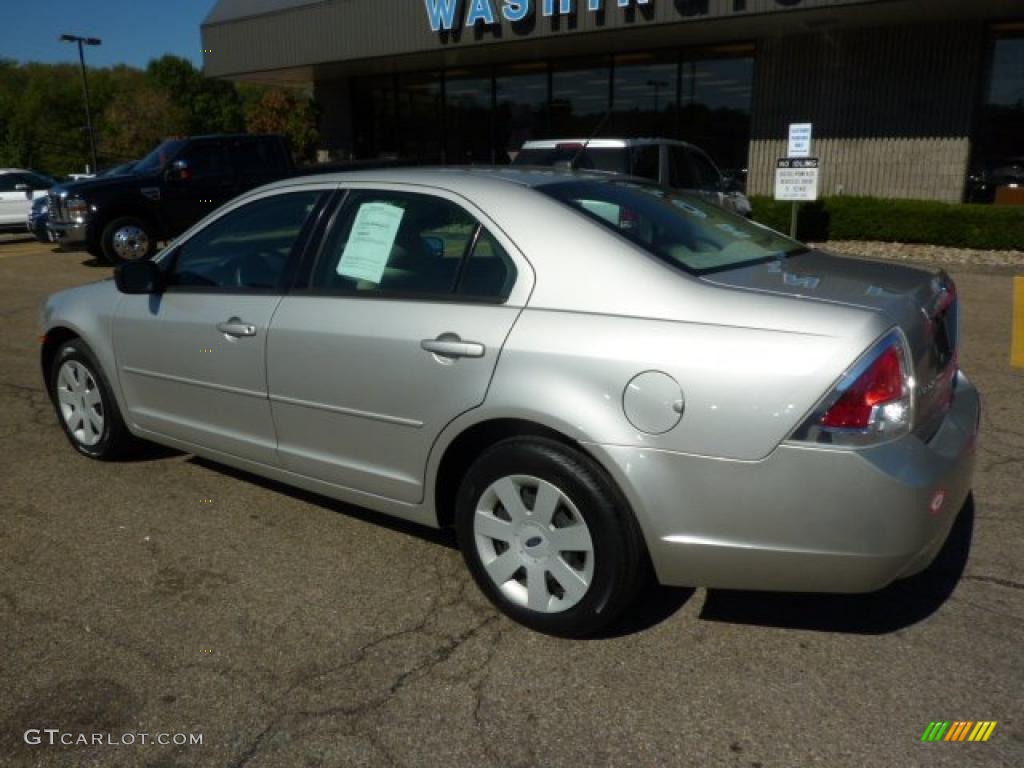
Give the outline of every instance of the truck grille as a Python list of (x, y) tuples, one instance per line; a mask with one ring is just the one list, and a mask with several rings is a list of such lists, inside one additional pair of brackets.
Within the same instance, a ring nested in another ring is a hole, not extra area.
[(64, 223), (67, 219), (63, 200), (59, 194), (49, 194), (49, 214), (50, 220), (59, 223)]

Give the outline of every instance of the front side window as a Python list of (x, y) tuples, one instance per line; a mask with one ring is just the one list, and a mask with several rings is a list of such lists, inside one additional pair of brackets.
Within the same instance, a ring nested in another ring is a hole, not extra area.
[(186, 150), (180, 158), (186, 162), (193, 178), (198, 179), (226, 174), (230, 171), (225, 155), (223, 145), (218, 142), (202, 142), (193, 145)]
[(331, 230), (315, 269), (311, 286), (317, 292), (368, 296), (381, 295), (443, 297), (455, 294), (478, 297), (502, 295), (511, 272), (507, 255), (472, 215), (451, 201), (423, 194), (386, 191), (357, 190), (350, 193)]
[(321, 191), (304, 191), (282, 194), (260, 199), (232, 211), (213, 222), (179, 247), (172, 258), (168, 279), (169, 286), (190, 289), (211, 289), (247, 292), (279, 291), (289, 257), (306, 222), (320, 198)]
[(799, 243), (691, 195), (674, 193), (659, 186), (619, 181), (572, 181), (539, 186), (540, 191), (582, 213), (665, 262), (693, 273), (700, 274), (803, 253), (807, 249)]
[(168, 140), (159, 145), (135, 165), (134, 172), (141, 175), (146, 174), (157, 173), (167, 167), (187, 143), (183, 140)]

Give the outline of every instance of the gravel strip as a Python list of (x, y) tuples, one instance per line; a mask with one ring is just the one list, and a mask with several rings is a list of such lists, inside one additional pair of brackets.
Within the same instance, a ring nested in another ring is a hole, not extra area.
[(1024, 267), (1024, 250), (1005, 251), (965, 249), (921, 244), (865, 241), (831, 241), (814, 246), (838, 254), (888, 260), (920, 262), (959, 266), (1007, 267)]

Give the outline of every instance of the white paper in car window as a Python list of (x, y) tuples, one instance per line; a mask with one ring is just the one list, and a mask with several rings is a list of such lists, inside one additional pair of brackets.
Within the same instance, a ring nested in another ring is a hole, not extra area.
[(366, 281), (376, 284), (380, 283), (397, 235), (405, 209), (385, 203), (364, 203), (360, 207), (355, 218), (350, 236), (336, 270), (340, 276)]

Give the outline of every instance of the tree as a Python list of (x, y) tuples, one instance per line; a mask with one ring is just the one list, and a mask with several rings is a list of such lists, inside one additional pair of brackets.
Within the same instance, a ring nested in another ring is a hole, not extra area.
[(183, 135), (188, 132), (189, 122), (186, 110), (172, 101), (167, 94), (145, 83), (140, 83), (136, 88), (120, 92), (107, 107), (102, 116), (103, 137), (105, 146), (116, 147), (120, 160), (140, 159), (168, 136)]
[(146, 76), (151, 85), (165, 93), (169, 98), (186, 110), (188, 121), (187, 133), (194, 134), (239, 132), (245, 127), (241, 99), (234, 85), (224, 81), (208, 79), (186, 59), (171, 55), (166, 55), (150, 62), (146, 70)]
[(317, 122), (318, 117), (316, 105), (311, 99), (302, 96), (291, 90), (274, 88), (267, 90), (257, 99), (246, 107), (246, 129), (252, 133), (273, 133), (282, 134), (288, 138), (296, 160), (309, 162), (315, 160), (318, 139)]

